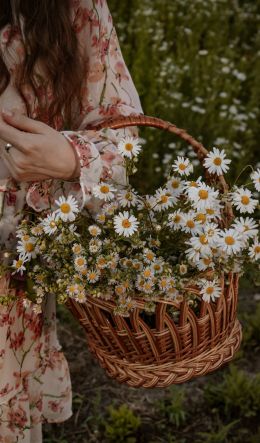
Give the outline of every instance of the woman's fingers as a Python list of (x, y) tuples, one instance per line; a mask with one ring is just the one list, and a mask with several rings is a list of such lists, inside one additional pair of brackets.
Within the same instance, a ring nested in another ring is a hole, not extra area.
[(39, 121), (32, 119), (21, 113), (14, 110), (10, 110), (2, 108), (2, 117), (6, 123), (22, 131), (31, 133), (36, 134), (40, 134), (48, 132), (48, 129), (52, 129), (49, 126)]

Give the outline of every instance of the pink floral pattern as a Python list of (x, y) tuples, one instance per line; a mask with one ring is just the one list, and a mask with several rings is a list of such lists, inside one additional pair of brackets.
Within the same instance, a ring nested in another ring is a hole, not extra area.
[[(4, 169), (0, 153), (0, 250), (5, 248), (14, 249), (16, 244), (15, 229), (21, 218), (20, 212), (26, 205), (37, 211), (55, 208), (55, 200), (62, 194), (73, 194), (78, 201), (80, 207), (86, 206), (90, 209), (97, 210), (99, 205), (90, 194), (91, 187), (102, 179), (115, 181), (119, 184), (125, 184), (126, 180), (121, 156), (117, 153), (116, 144), (123, 135), (137, 135), (137, 127), (116, 130), (108, 129), (97, 131), (87, 129), (89, 124), (94, 124), (116, 115), (131, 115), (143, 113), (139, 97), (123, 58), (110, 12), (105, 0), (71, 0), (71, 19), (88, 67), (87, 73), (83, 80), (83, 102), (80, 109), (75, 109), (75, 120), (70, 130), (61, 117), (57, 118), (55, 128), (67, 138), (76, 151), (80, 161), (81, 171), (79, 179), (71, 182), (54, 179), (37, 182), (15, 182)], [(54, 294), (49, 294), (44, 301), (43, 314), (36, 314), (29, 308), (25, 308), (19, 299), (8, 306), (0, 306), (0, 443), (42, 443), (42, 422), (62, 422), (72, 415), (72, 402), (71, 383), (68, 365), (57, 337), (56, 326), (56, 302)], [(11, 25), (7, 24), (0, 32), (0, 50), (11, 75), (11, 82), (24, 56), (23, 33), (23, 21), (21, 16), (21, 32), (18, 26), (14, 38), (10, 39)], [(24, 85), (23, 90), (27, 103), (30, 117), (37, 119), (39, 105), (29, 85)], [(8, 275), (0, 280), (0, 297), (8, 286)], [(48, 105), (52, 97), (52, 91), (48, 91), (46, 106), (46, 122), (48, 119)], [(10, 108), (14, 102), (9, 100), (6, 105)], [(42, 66), (37, 66), (40, 75)], [(42, 87), (39, 80), (39, 92)], [(16, 90), (17, 98), (21, 98)]]

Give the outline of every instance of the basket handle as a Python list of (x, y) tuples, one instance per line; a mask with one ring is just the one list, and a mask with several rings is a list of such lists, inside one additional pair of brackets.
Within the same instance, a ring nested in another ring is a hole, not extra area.
[[(96, 130), (100, 130), (105, 128), (116, 129), (132, 126), (142, 126), (153, 127), (173, 133), (190, 144), (193, 148), (205, 171), (207, 179), (212, 182), (216, 180), (220, 185), (223, 192), (227, 192), (229, 188), (223, 175), (210, 175), (203, 164), (203, 162), (209, 151), (199, 142), (184, 130), (169, 122), (158, 118), (141, 114), (132, 115), (128, 116), (113, 117), (97, 124), (89, 124), (85, 129)], [(230, 203), (225, 204), (225, 214), (227, 218), (227, 223), (224, 225), (228, 225), (233, 218), (233, 212)]]

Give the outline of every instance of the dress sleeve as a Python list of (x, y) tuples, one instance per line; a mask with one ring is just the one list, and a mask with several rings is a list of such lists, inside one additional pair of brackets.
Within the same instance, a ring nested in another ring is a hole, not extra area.
[[(83, 94), (81, 108), (76, 113), (75, 126), (77, 130), (65, 130), (61, 131), (78, 155), (80, 164), (80, 177), (73, 183), (65, 182), (79, 202), (80, 210), (91, 200), (90, 193), (92, 186), (100, 181), (111, 181), (121, 184), (126, 184), (125, 170), (122, 165), (123, 159), (117, 150), (117, 142), (124, 136), (138, 136), (138, 130), (136, 126), (114, 130), (114, 129), (91, 130), (86, 129), (89, 124), (96, 124), (113, 116), (126, 116), (143, 114), (139, 96), (123, 57), (114, 25), (106, 0), (81, 0), (75, 2), (73, 24), (87, 68), (83, 83)], [(36, 183), (29, 188), (26, 199), (28, 204), (38, 211), (43, 209), (47, 204), (46, 192), (40, 192)], [(45, 190), (49, 190), (48, 185), (45, 183)], [(51, 196), (53, 199), (53, 192), (48, 192)]]

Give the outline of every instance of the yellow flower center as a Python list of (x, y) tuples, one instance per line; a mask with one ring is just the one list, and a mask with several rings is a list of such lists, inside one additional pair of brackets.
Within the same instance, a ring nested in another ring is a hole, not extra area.
[(133, 200), (133, 196), (131, 192), (129, 192), (125, 194), (125, 196), (126, 200), (131, 201)]
[(205, 200), (208, 198), (208, 191), (206, 190), (202, 190), (204, 189), (200, 190), (198, 194), (199, 194), (200, 199)]
[(98, 265), (101, 265), (102, 266), (106, 264), (106, 260), (103, 258), (99, 258), (98, 261)]
[(198, 187), (198, 185), (195, 181), (191, 181), (189, 185), (189, 187)]
[(122, 226), (125, 228), (130, 228), (131, 224), (131, 223), (128, 219), (124, 219), (122, 222)]
[(18, 261), (17, 259), (16, 268), (20, 268), (22, 266), (23, 262), (23, 261), (19, 259)]
[(95, 272), (91, 272), (89, 275), (89, 279), (92, 280), (94, 280), (96, 277), (96, 273)]
[(260, 253), (260, 246), (257, 245), (254, 249), (254, 250), (256, 254)]
[(109, 187), (106, 185), (102, 185), (100, 188), (101, 193), (106, 194), (109, 192)]
[(161, 280), (161, 287), (165, 288), (167, 285), (167, 281), (165, 280)]
[(167, 203), (169, 198), (167, 195), (162, 195), (161, 198), (161, 203)]
[(187, 226), (188, 227), (192, 229), (193, 227), (194, 229), (195, 224), (193, 220), (188, 220), (186, 224)]
[(227, 236), (226, 238), (225, 236), (225, 243), (228, 245), (233, 245), (235, 243), (235, 239), (231, 236)]
[(242, 204), (244, 205), (248, 205), (250, 201), (249, 197), (245, 195), (243, 195), (241, 199)]
[(60, 205), (60, 209), (62, 213), (69, 213), (71, 209), (70, 205), (67, 203), (63, 203)]
[(161, 269), (161, 266), (159, 264), (155, 264), (154, 267), (154, 268), (156, 271)]
[(172, 220), (176, 223), (179, 223), (181, 220), (181, 216), (179, 215), (175, 215), (174, 219)]
[(209, 258), (204, 258), (203, 261), (205, 265), (209, 265), (211, 263), (211, 259)]
[(30, 252), (34, 250), (34, 244), (29, 242), (29, 244), (28, 242), (25, 246), (26, 251), (29, 252)]
[(206, 209), (206, 213), (209, 215), (214, 215), (215, 211), (215, 210), (211, 208), (207, 208), (209, 209)]
[(210, 295), (214, 292), (214, 287), (209, 287), (206, 289), (206, 293)]
[(180, 163), (179, 166), (180, 171), (181, 170), (185, 170), (187, 166), (183, 163)]
[(173, 180), (171, 184), (173, 186), (171, 187), (175, 189), (179, 188), (179, 182), (177, 180)]
[(50, 223), (50, 227), (53, 228), (56, 226), (55, 220), (54, 222), (53, 219)]
[(216, 157), (213, 162), (216, 166), (220, 166), (222, 163), (222, 159), (220, 157)]
[(30, 237), (28, 237), (30, 236), (26, 234), (22, 237), (23, 241), (28, 241)]
[(200, 222), (205, 223), (207, 219), (206, 215), (203, 213), (198, 213), (196, 216), (196, 220)]
[(208, 242), (207, 238), (205, 234), (201, 234), (199, 238), (200, 238), (200, 242), (205, 245), (206, 244), (208, 244)]
[(80, 266), (84, 265), (85, 261), (84, 258), (80, 257), (82, 258), (78, 258), (77, 260), (77, 264)]
[(145, 276), (143, 277), (147, 277), (146, 278), (151, 276), (151, 271), (149, 270), (145, 270), (143, 274)]
[(153, 260), (154, 256), (154, 254), (150, 252), (146, 254), (147, 259), (151, 261)]
[(126, 143), (125, 145), (125, 149), (128, 151), (132, 151), (133, 149), (133, 145), (130, 143)]

